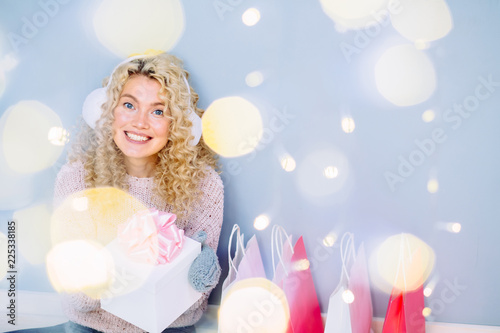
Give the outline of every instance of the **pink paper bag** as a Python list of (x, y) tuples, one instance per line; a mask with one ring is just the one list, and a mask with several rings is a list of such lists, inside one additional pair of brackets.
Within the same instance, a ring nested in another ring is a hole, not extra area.
[[(276, 268), (274, 282), (283, 289), (287, 298), (290, 310), (290, 322), (287, 333), (321, 333), (324, 329), (322, 321), (320, 309), (310, 269), (307, 255), (302, 237), (300, 237), (292, 249), (290, 239), (287, 234), (286, 240), (283, 243), (279, 242), (277, 251), (280, 257), (280, 260)], [(282, 228), (278, 226), (282, 232), (286, 234)]]

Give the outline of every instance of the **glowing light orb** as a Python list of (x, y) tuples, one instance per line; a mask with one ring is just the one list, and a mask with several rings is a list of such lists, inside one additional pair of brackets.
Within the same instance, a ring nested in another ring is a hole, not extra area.
[(255, 8), (249, 8), (243, 13), (242, 18), (243, 23), (248, 26), (253, 26), (259, 22), (261, 16), (260, 15), (260, 11)]
[(329, 179), (332, 179), (337, 177), (339, 172), (338, 173), (338, 169), (334, 166), (329, 166), (325, 168), (323, 174), (324, 172), (324, 176)]
[[(347, 158), (341, 152), (331, 149), (314, 151), (305, 157), (301, 164), (298, 167), (296, 175), (297, 184), (302, 193), (311, 197), (323, 197), (337, 192), (342, 189), (349, 176), (349, 166)], [(325, 182), (325, 177), (329, 179)]]
[(2, 134), (1, 138), (3, 151), (7, 164), (14, 172), (21, 173), (33, 173), (44, 169), (54, 164), (62, 153), (63, 147), (54, 145), (47, 139), (51, 128), (56, 127), (62, 128), (62, 124), (60, 119), (57, 114), (45, 105), (37, 101), (22, 101), (7, 109), (0, 122), (3, 126), (0, 130)]
[(439, 188), (439, 184), (437, 180), (438, 179), (430, 179), (427, 184), (427, 189), (429, 193), (433, 194), (438, 192)]
[(393, 47), (387, 50), (380, 58), (375, 67), (375, 79), (377, 88), (382, 96), (392, 103), (398, 106), (409, 106), (418, 104), (427, 100), (433, 93), (436, 87), (436, 76), (433, 64), (429, 58), (421, 51), (419, 51), (412, 45), (407, 44)]
[(118, 189), (109, 187), (102, 188), (94, 188), (75, 193), (67, 197), (54, 212), (51, 219), (51, 236), (53, 244), (76, 239), (83, 239), (97, 242), (104, 246), (116, 237), (118, 225), (124, 223), (137, 212), (147, 208), (136, 199), (127, 193)]
[(426, 280), (429, 276), (434, 266), (435, 260), (435, 255), (433, 249), (420, 239), (410, 234), (403, 233), (387, 238), (376, 250), (370, 259), (370, 276), (374, 284), (380, 289), (390, 294), (393, 287), (403, 291), (410, 291), (420, 287)]
[(59, 127), (53, 127), (49, 130), (48, 137), (48, 141), (57, 146), (63, 146), (67, 143), (69, 142), (69, 132), (64, 129), (65, 128)]
[(219, 329), (221, 333), (248, 332), (273, 333), (282, 333), (286, 332), (288, 325), (290, 316), (288, 303), (285, 295), (282, 289), (269, 280), (262, 278), (251, 278), (239, 281), (229, 287), (222, 301), (219, 312)]
[(333, 247), (338, 238), (337, 234), (330, 232), (323, 240), (323, 244), (328, 247)]
[(305, 259), (300, 259), (292, 264), (292, 270), (297, 271), (302, 271), (306, 270), (310, 268), (310, 264), (309, 260)]
[(427, 317), (432, 313), (432, 309), (428, 307), (425, 307), (422, 311), (422, 315), (425, 317)]
[(19, 253), (21, 253), (25, 259), (34, 265), (45, 263), (45, 258), (51, 247), (50, 232), (50, 226), (51, 210), (46, 204), (41, 204), (15, 211), (12, 218), (17, 222), (17, 238), (23, 240), (17, 243)]
[(376, 13), (378, 13), (383, 10), (388, 6), (388, 0), (373, 0), (369, 1), (361, 0), (320, 0), (320, 3), (325, 14), (338, 25), (345, 29), (359, 29), (364, 28), (369, 25), (379, 24)]
[(447, 35), (451, 30), (453, 26), (452, 16), (445, 0), (422, 0), (418, 1), (406, 0), (400, 0), (400, 6), (401, 10), (395, 15), (391, 14), (391, 21), (394, 28), (404, 37), (411, 41), (416, 42), (416, 41), (425, 42), (433, 41), (441, 38)]
[(203, 116), (202, 121), (203, 134), (204, 140), (209, 147), (222, 156), (227, 157), (238, 157), (252, 152), (257, 146), (263, 134), (263, 128), (262, 121), (259, 110), (251, 103), (245, 99), (237, 96), (220, 98), (215, 101), (208, 107)]
[(446, 229), (450, 232), (455, 233), (459, 233), (461, 231), (462, 227), (460, 223), (454, 222), (455, 223), (452, 222), (448, 223), (447, 222)]
[(250, 87), (254, 87), (258, 86), (263, 83), (264, 77), (261, 71), (254, 71), (252, 72), (251, 72), (245, 77), (245, 81), (248, 86)]
[(355, 127), (355, 123), (353, 118), (349, 117), (343, 117), (341, 123), (342, 128), (345, 133), (351, 133), (354, 131)]
[(113, 270), (114, 268), (112, 258), (100, 244), (87, 240), (75, 240), (57, 244), (48, 254), (46, 266), (49, 279), (53, 287), (59, 292), (66, 292), (70, 293), (79, 292), (83, 292), (93, 298), (99, 298), (105, 290), (107, 290), (113, 279)]
[(185, 26), (184, 10), (180, 0), (145, 0), (141, 1), (129, 0), (104, 0), (96, 11), (93, 22), (94, 30), (100, 43), (113, 53), (123, 58), (135, 53), (140, 54), (149, 49), (154, 49), (168, 51), (174, 47), (183, 34)]
[(88, 209), (88, 198), (86, 197), (83, 197), (79, 198), (75, 198), (72, 200), (72, 204), (73, 208), (77, 211), (84, 211)]
[(350, 304), (354, 302), (355, 298), (355, 297), (352, 291), (348, 289), (342, 293), (342, 298), (345, 303)]
[(262, 230), (266, 229), (269, 225), (270, 224), (270, 220), (268, 216), (264, 215), (260, 215), (256, 217), (254, 221), (254, 228), (257, 230)]
[(296, 163), (294, 159), (289, 155), (285, 155), (281, 160), (281, 165), (283, 169), (287, 172), (292, 172), (296, 167)]
[(433, 289), (429, 287), (425, 287), (427, 288), (424, 288), (423, 293), (425, 297), (430, 297), (433, 291)]
[(426, 110), (422, 115), (422, 119), (423, 121), (429, 123), (427, 122), (432, 122), (435, 118), (435, 112), (432, 110)]
[(0, 256), (1, 254), (2, 258), (0, 261), (0, 280), (4, 280), (3, 279), (6, 275), (9, 267), (8, 266), (7, 254), (8, 240), (7, 236), (1, 232), (0, 233)]

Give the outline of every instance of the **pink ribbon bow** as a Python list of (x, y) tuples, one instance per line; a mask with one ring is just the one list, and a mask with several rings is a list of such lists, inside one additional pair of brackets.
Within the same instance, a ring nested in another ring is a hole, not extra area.
[(123, 225), (119, 226), (118, 238), (129, 257), (136, 261), (145, 262), (153, 264), (163, 264), (173, 261), (180, 253), (184, 243), (184, 230), (180, 229), (175, 225), (176, 215), (171, 213), (163, 212), (153, 209), (140, 211), (133, 216)]

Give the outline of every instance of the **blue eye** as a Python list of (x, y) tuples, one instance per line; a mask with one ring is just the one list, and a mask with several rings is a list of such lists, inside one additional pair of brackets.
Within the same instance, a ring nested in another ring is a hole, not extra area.
[(160, 109), (156, 110), (153, 112), (153, 113), (158, 116), (164, 115), (163, 114), (163, 110), (158, 110)]
[(125, 103), (124, 104), (125, 108), (129, 109), (133, 109), (133, 105), (131, 103), (127, 102)]

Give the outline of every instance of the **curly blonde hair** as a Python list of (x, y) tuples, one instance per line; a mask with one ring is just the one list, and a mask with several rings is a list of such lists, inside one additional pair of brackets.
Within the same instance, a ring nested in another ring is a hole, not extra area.
[[(112, 126), (114, 119), (114, 110), (117, 105), (121, 92), (125, 84), (132, 75), (142, 75), (156, 80), (161, 84), (160, 96), (172, 119), (170, 124), (168, 142), (158, 153), (154, 178), (156, 186), (154, 192), (173, 207), (173, 212), (179, 216), (185, 216), (191, 204), (200, 195), (198, 187), (200, 182), (206, 175), (210, 167), (217, 168), (217, 161), (214, 153), (204, 142), (202, 138), (196, 146), (190, 145), (192, 123), (188, 117), (190, 110), (194, 110), (201, 117), (204, 111), (196, 107), (198, 96), (194, 90), (190, 87), (191, 95), (186, 84), (189, 74), (182, 67), (182, 62), (173, 55), (163, 53), (158, 55), (141, 57), (121, 65), (112, 73), (107, 91), (107, 102), (102, 105), (102, 114), (96, 125), (95, 130), (84, 124), (69, 154), (69, 162), (82, 161), (86, 172), (85, 183), (87, 187), (111, 186), (128, 191), (124, 155), (114, 142)], [(104, 85), (108, 84), (105, 79)]]

